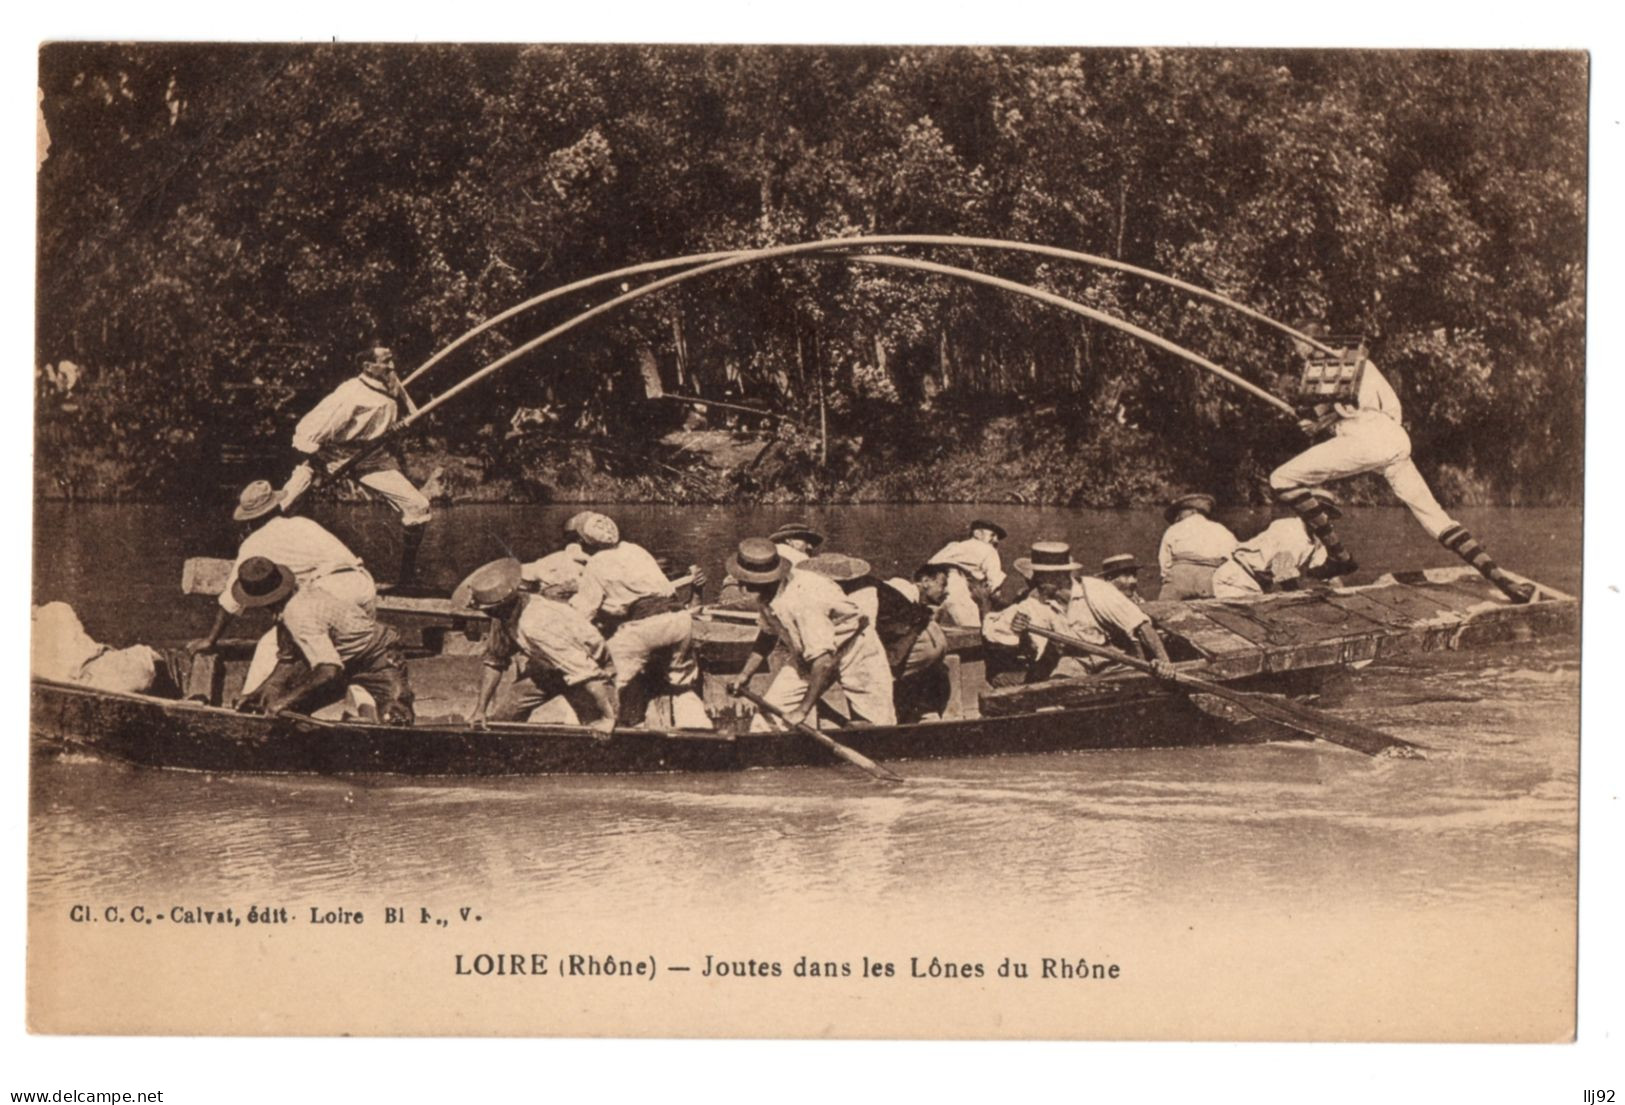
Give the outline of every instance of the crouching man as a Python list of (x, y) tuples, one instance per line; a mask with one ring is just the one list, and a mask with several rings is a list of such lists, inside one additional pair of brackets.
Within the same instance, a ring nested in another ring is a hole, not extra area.
[[(737, 695), (766, 661), (777, 641), (785, 643), (790, 659), (777, 672), (763, 699), (784, 713), (790, 722), (817, 725), (817, 708), (826, 691), (838, 684), (854, 717), (879, 725), (896, 724), (892, 673), (884, 646), (859, 606), (834, 580), (812, 571), (795, 570), (767, 538), (747, 538), (728, 562), (728, 571), (756, 600), (761, 627), (756, 645), (738, 675), (728, 683), (729, 694)], [(752, 729), (763, 732), (780, 725), (759, 712), (752, 722)]]
[[(558, 724), (584, 724), (600, 740), (609, 740), (618, 717), (613, 665), (602, 635), (549, 585), (536, 595), (521, 592), (521, 563), (515, 559), (503, 559), (483, 566), (459, 585), (452, 598), (453, 609), (482, 612), (491, 619), (478, 697), (468, 722), (475, 728), (484, 728), (488, 720), (515, 722), (555, 720), (532, 715), (540, 708), (557, 702)], [(497, 710), (490, 709), (507, 670), (517, 660), (516, 678)]]
[(250, 557), (239, 566), (232, 596), (242, 610), (264, 608), (277, 619), (277, 664), (265, 681), (237, 703), (240, 710), (274, 715), (284, 712), (310, 713), (341, 700), (351, 684), (365, 690), (373, 700), (380, 721), (409, 725), (414, 721), (413, 695), (402, 651), (394, 631), (380, 624), (372, 613), (317, 586), (298, 588), (293, 571), (264, 557)]

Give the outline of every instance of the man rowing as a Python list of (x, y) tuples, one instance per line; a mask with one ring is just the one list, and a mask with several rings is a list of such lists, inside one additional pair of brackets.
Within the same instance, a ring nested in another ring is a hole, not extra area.
[(1185, 600), (1212, 597), (1212, 572), (1227, 561), (1237, 544), (1237, 539), (1228, 528), (1212, 519), (1215, 501), (1212, 495), (1197, 493), (1184, 495), (1173, 500), (1165, 510), (1165, 519), (1169, 524), (1159, 543), (1158, 560), (1161, 576), (1161, 589), (1157, 598), (1163, 600)]
[(916, 720), (925, 715), (940, 716), (951, 693), (944, 661), (947, 649), (946, 635), (935, 619), (935, 607), (920, 602), (920, 587), (915, 582), (898, 578), (883, 581), (871, 573), (868, 561), (831, 552), (811, 557), (797, 565), (795, 571), (814, 571), (835, 581), (857, 606), (875, 629), (893, 676), (894, 706), (900, 720)]
[(1331, 437), (1314, 445), (1277, 468), (1268, 479), (1275, 497), (1298, 513), (1315, 539), (1326, 549), (1332, 575), (1348, 574), (1358, 567), (1333, 528), (1336, 508), (1314, 494), (1316, 486), (1371, 471), (1379, 473), (1428, 534), (1480, 572), (1516, 604), (1534, 600), (1535, 585), (1515, 579), (1498, 566), (1481, 544), (1440, 505), (1411, 459), (1411, 441), (1403, 425), (1403, 410), (1394, 389), (1365, 354), (1364, 343), (1352, 339), (1342, 344), (1333, 357), (1326, 357), (1300, 342), (1296, 348), (1304, 360), (1296, 397), (1304, 417), (1298, 425), (1313, 438), (1330, 429)]
[[(244, 608), (237, 597), (236, 585), (243, 565), (252, 558), (264, 558), (291, 571), (299, 586), (320, 588), (337, 599), (357, 605), (371, 615), (376, 611), (376, 585), (361, 560), (338, 538), (310, 517), (279, 512), (286, 496), (261, 479), (244, 487), (232, 516), (238, 525), (240, 542), (233, 566), (219, 595), (217, 616), (206, 635), (187, 644), (190, 654), (213, 651), (227, 627)], [(243, 685), (246, 691), (254, 691), (276, 664), (277, 648), (275, 629), (261, 637)]]
[(969, 524), (969, 537), (949, 542), (929, 558), (930, 563), (947, 565), (951, 570), (947, 595), (942, 607), (942, 616), (950, 625), (979, 626), (987, 612), (993, 608), (993, 596), (1004, 583), (1006, 576), (997, 549), (998, 544), (1007, 537), (1006, 529), (992, 521), (978, 518)]
[[(1212, 580), (1213, 597), (1224, 599), (1245, 598), (1282, 590), (1298, 590), (1305, 579), (1328, 578), (1337, 572), (1340, 563), (1330, 559), (1324, 546), (1290, 507), (1278, 502), (1275, 508), (1276, 517), (1265, 530), (1237, 546), (1229, 560), (1214, 572)], [(1316, 495), (1335, 508), (1337, 500), (1324, 490), (1316, 489)]]
[(613, 661), (615, 685), (623, 716), (642, 717), (643, 699), (634, 700), (631, 688), (646, 672), (652, 694), (692, 695), (699, 672), (692, 653), (692, 615), (654, 556), (637, 544), (622, 540), (616, 522), (601, 513), (588, 512), (577, 522), (576, 532), (589, 559), (583, 567), (571, 605), (581, 616), (602, 626)]
[[(584, 724), (599, 739), (609, 739), (619, 715), (613, 664), (602, 634), (565, 599), (562, 588), (544, 583), (538, 594), (521, 591), (521, 563), (510, 558), (484, 565), (462, 582), (452, 596), (453, 609), (482, 612), (491, 619), (478, 695), (468, 721), (476, 728), (484, 728), (489, 721), (528, 722), (539, 709), (556, 702), (562, 724)], [(515, 678), (498, 709), (491, 707), (509, 666), (516, 666)]]
[[(892, 674), (885, 651), (874, 628), (857, 603), (832, 580), (816, 572), (796, 570), (768, 538), (746, 538), (728, 562), (728, 571), (756, 602), (761, 627), (758, 639), (740, 672), (726, 686), (735, 696), (764, 664), (777, 643), (783, 642), (790, 654), (762, 697), (792, 722), (818, 725), (817, 709), (826, 692), (839, 685), (852, 718), (887, 726), (896, 722)], [(766, 732), (777, 724), (759, 712), (751, 724), (753, 729)]]
[(379, 624), (374, 614), (356, 603), (347, 601), (316, 585), (300, 587), (292, 570), (258, 555), (243, 562), (232, 585), (233, 598), (239, 609), (265, 609), (276, 618), (277, 653), (275, 667), (263, 682), (239, 701), (238, 709), (274, 715), (289, 711), (310, 713), (341, 700), (351, 685), (364, 689), (374, 704), (380, 721), (409, 726), (413, 721), (413, 695), (405, 662), (394, 630)]
[[(366, 445), (382, 436), (396, 423), (399, 413), (397, 397), (404, 394), (396, 377), (394, 355), (386, 346), (375, 346), (363, 356), (359, 374), (341, 384), (298, 422), (292, 442), (299, 461), (283, 489), (283, 510), (291, 509), (315, 479), (318, 464), (326, 474), (353, 457)], [(381, 447), (357, 463), (349, 474), (364, 487), (385, 499), (400, 514), (403, 541), (398, 583), (408, 583), (415, 577), (418, 555), (432, 510), (428, 499), (403, 474), (396, 459)]]
[(1093, 674), (1110, 666), (1110, 661), (1032, 633), (1035, 628), (1121, 651), (1125, 644), (1145, 650), (1153, 659), (1153, 667), (1158, 678), (1172, 678), (1173, 668), (1147, 613), (1110, 583), (1094, 577), (1077, 575), (1083, 567), (1072, 559), (1070, 545), (1059, 541), (1043, 541), (1034, 543), (1030, 557), (1016, 560), (1017, 571), (1031, 580), (1031, 589), (1020, 602), (990, 615), (983, 625), (983, 636), (990, 646), (988, 668), (990, 685), (1005, 686)]

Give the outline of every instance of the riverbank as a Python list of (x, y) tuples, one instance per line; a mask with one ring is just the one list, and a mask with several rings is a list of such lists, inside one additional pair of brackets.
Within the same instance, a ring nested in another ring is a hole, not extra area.
[[(969, 421), (945, 418), (931, 435), (875, 424), (868, 432), (818, 440), (796, 426), (769, 434), (750, 429), (685, 426), (644, 444), (542, 432), (489, 445), (479, 452), (434, 441), (408, 446), (402, 456), (404, 470), (435, 502), (446, 504), (642, 503), (647, 504), (784, 504), (992, 503), (1103, 508), (1151, 506), (1194, 487), (1237, 505), (1265, 503), (1266, 466), (1215, 441), (1212, 453), (1166, 441), (1151, 431), (1110, 421), (1083, 434), (1054, 408)], [(247, 459), (208, 468), (207, 479), (157, 479), (118, 460), (81, 451), (68, 471), (36, 469), (35, 488), (39, 500), (129, 503), (215, 498), (280, 469), (286, 457)], [(1497, 487), (1467, 467), (1445, 464), (1430, 467), (1423, 457), (1422, 470), (1441, 501), (1450, 506), (1575, 506), (1582, 500), (1578, 490), (1557, 492)], [(1381, 479), (1370, 476), (1340, 483), (1338, 493), (1351, 504), (1377, 505), (1393, 501)], [(342, 500), (363, 497), (352, 485), (327, 491)], [(1302, 441), (1286, 438), (1282, 455)]]

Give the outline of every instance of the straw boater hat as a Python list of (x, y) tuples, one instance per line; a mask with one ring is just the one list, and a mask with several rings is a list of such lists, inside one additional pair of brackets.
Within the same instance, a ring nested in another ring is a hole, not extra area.
[(257, 556), (246, 559), (238, 570), (237, 578), (232, 587), (232, 596), (242, 608), (247, 609), (269, 606), (289, 596), (295, 589), (295, 577), (289, 569), (266, 558)]
[(514, 597), (519, 591), (521, 578), (521, 563), (515, 558), (504, 558), (484, 564), (463, 580), (452, 593), (450, 604), (454, 612), (486, 611), (502, 605)]
[(620, 540), (618, 529), (614, 521), (607, 516), (596, 512), (585, 512), (577, 521), (575, 531), (581, 539), (592, 544), (608, 548), (617, 545)]
[(1215, 500), (1213, 496), (1203, 493), (1194, 493), (1181, 496), (1173, 500), (1165, 510), (1165, 521), (1172, 523), (1181, 510), (1192, 509), (1210, 518), (1215, 508)]
[(994, 532), (1001, 541), (1007, 539), (1008, 533), (1002, 526), (995, 522), (985, 519), (977, 519), (970, 522), (968, 528), (972, 533), (979, 529), (985, 529)]
[(737, 553), (728, 559), (726, 567), (729, 574), (743, 583), (762, 584), (775, 582), (785, 577), (789, 572), (790, 564), (778, 551), (773, 541), (765, 538), (746, 538), (739, 543)]
[(1030, 579), (1038, 572), (1068, 572), (1080, 570), (1083, 566), (1073, 560), (1069, 544), (1061, 541), (1039, 541), (1032, 545), (1030, 557), (1017, 558), (1014, 562), (1015, 569), (1022, 575)]
[(769, 540), (776, 543), (795, 538), (801, 538), (814, 547), (820, 546), (825, 540), (824, 536), (805, 522), (795, 521), (782, 525), (769, 536)]
[(1101, 564), (1101, 570), (1102, 578), (1109, 580), (1121, 575), (1137, 574), (1139, 566), (1134, 554), (1118, 554), (1104, 558)]
[(815, 572), (839, 583), (855, 580), (870, 574), (871, 564), (866, 560), (837, 553), (828, 553), (808, 558), (797, 565), (795, 570)]
[(235, 521), (248, 521), (262, 516), (276, 509), (283, 501), (283, 492), (273, 488), (269, 481), (259, 480), (251, 483), (241, 492), (238, 505), (232, 514)]

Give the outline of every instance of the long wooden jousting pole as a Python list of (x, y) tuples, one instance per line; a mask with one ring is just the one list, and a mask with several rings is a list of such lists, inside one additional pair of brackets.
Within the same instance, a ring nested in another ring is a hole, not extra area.
[[(1331, 355), (1335, 350), (1312, 337), (1215, 291), (1167, 275), (1110, 258), (1057, 247), (998, 239), (937, 235), (874, 235), (848, 237), (801, 244), (821, 249), (907, 245), (996, 250), (1046, 256), (1125, 273), (1168, 286), (1231, 309)], [(647, 273), (704, 264), (749, 253), (758, 255), (771, 250), (709, 252), (647, 262), (588, 277), (534, 296), (478, 324), (435, 353), (401, 382), (404, 388), (475, 337), (529, 309), (577, 291)]]
[[(845, 239), (834, 239), (735, 254), (642, 285), (580, 313), (484, 366), (396, 423), (388, 433), (367, 444), (330, 474), (334, 478), (345, 475), (353, 466), (441, 406), (507, 365), (588, 321), (658, 291), (711, 273), (769, 260), (826, 252)], [(1296, 411), (1286, 402), (1195, 353), (1128, 322), (1044, 290), (978, 272), (914, 259), (883, 255), (851, 254), (845, 260), (920, 270), (994, 286), (1057, 306), (1144, 340), (1224, 378), (1296, 419)]]

